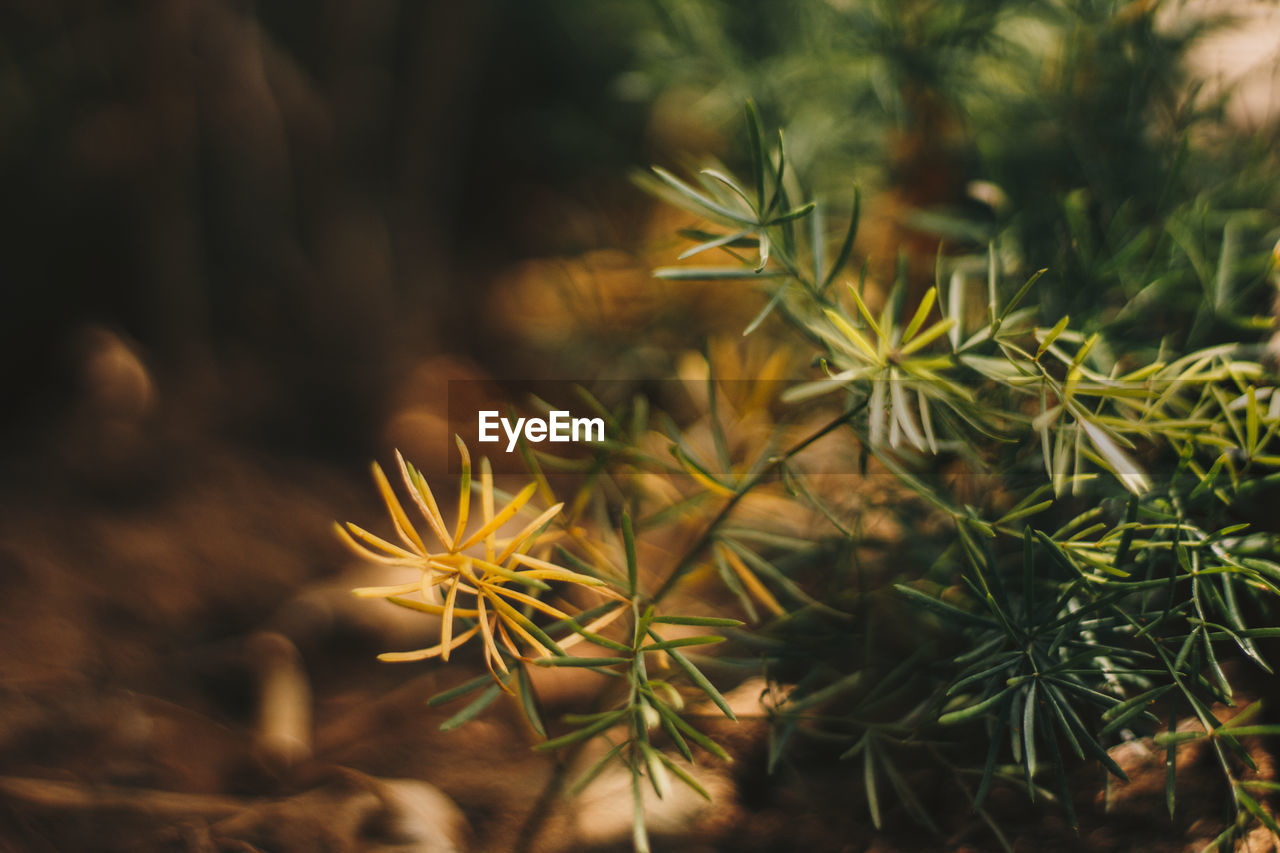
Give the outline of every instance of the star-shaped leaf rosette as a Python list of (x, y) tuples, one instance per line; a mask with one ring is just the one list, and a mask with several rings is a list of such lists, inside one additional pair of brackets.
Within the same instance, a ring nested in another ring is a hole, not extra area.
[[(497, 682), (504, 686), (511, 671), (504, 655), (523, 660), (522, 646), (540, 657), (564, 654), (563, 647), (613, 620), (623, 608), (614, 608), (582, 629), (568, 612), (537, 597), (551, 588), (547, 582), (561, 582), (591, 588), (611, 600), (622, 598), (601, 580), (557, 565), (529, 553), (559, 536), (546, 529), (564, 506), (559, 502), (536, 516), (511, 537), (498, 535), (531, 500), (538, 486), (530, 482), (496, 513), (493, 476), (487, 459), (481, 459), (480, 490), (481, 525), (468, 535), (472, 491), (471, 458), (460, 437), (461, 471), (457, 521), (450, 534), (433, 493), (420, 472), (396, 453), (403, 484), (440, 547), (430, 548), (409, 517), (379, 464), (372, 464), (373, 475), (391, 517), (400, 544), (388, 541), (352, 523), (334, 525), (340, 538), (357, 556), (390, 566), (420, 569), (419, 581), (353, 590), (356, 596), (385, 599), (400, 606), (441, 617), (440, 643), (429, 648), (380, 654), (378, 659), (395, 662), (414, 661), (438, 657), (447, 662), (451, 652), (478, 634), (483, 641), (485, 661)], [(555, 618), (580, 634), (558, 645), (531, 617), (537, 612)]]

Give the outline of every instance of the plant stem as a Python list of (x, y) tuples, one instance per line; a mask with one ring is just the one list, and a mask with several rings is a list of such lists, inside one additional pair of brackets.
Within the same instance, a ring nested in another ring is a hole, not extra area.
[(704, 549), (711, 544), (720, 526), (728, 517), (739, 502), (753, 489), (783, 464), (818, 440), (834, 431), (849, 421), (866, 407), (868, 400), (864, 400), (847, 409), (841, 414), (789, 448), (782, 454), (773, 458), (743, 484), (739, 488), (709, 523), (701, 536), (686, 552), (652, 598), (654, 602), (660, 601), (673, 589), (678, 580), (691, 570)]

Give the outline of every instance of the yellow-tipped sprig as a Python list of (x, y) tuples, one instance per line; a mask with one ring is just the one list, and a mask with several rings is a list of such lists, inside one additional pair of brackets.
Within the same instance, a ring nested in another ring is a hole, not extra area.
[[(335, 525), (339, 537), (357, 556), (387, 565), (415, 568), (422, 572), (419, 581), (353, 590), (357, 596), (386, 599), (398, 605), (441, 617), (440, 643), (426, 648), (378, 655), (384, 661), (413, 661), (439, 657), (447, 662), (451, 652), (479, 633), (488, 667), (500, 684), (511, 671), (503, 656), (522, 657), (521, 645), (544, 657), (563, 652), (525, 613), (539, 612), (558, 620), (570, 620), (570, 614), (532, 594), (550, 589), (547, 582), (572, 583), (618, 597), (596, 578), (557, 565), (528, 553), (549, 537), (545, 530), (564, 506), (560, 502), (539, 513), (512, 537), (500, 541), (497, 534), (526, 506), (536, 491), (536, 483), (527, 485), (499, 510), (495, 511), (493, 474), (486, 458), (481, 461), (480, 482), (481, 526), (467, 535), (472, 490), (471, 459), (465, 443), (459, 438), (457, 442), (462, 464), (457, 520), (451, 533), (425, 477), (397, 452), (396, 459), (404, 487), (441, 548), (429, 548), (410, 518), (379, 464), (372, 465), (374, 478), (390, 516), (400, 545), (382, 538), (352, 523)], [(458, 631), (455, 621), (474, 620), (475, 624)], [(481, 545), (483, 556), (469, 552)], [(459, 605), (460, 596), (470, 597)]]

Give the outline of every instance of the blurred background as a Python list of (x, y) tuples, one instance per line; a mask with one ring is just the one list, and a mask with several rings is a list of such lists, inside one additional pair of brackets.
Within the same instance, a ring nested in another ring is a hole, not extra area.
[[(531, 756), (511, 719), (446, 740), (420, 700), (462, 676), (380, 667), (371, 657), (417, 629), (379, 621), (345, 596), (351, 566), (329, 532), (331, 519), (377, 517), (365, 466), (399, 446), (428, 473), (446, 468), (448, 380), (676, 376), (680, 358), (707, 335), (736, 334), (760, 306), (754, 293), (653, 281), (648, 272), (686, 247), (674, 234), (686, 222), (636, 188), (634, 172), (656, 162), (677, 171), (713, 158), (737, 169), (748, 163), (742, 103), (754, 98), (767, 128), (782, 128), (800, 186), (827, 203), (836, 224), (861, 187), (864, 225), (851, 266), (888, 279), (899, 255), (926, 287), (939, 252), (962, 254), (998, 241), (1011, 273), (1047, 267), (1041, 310), (1152, 344), (1264, 340), (1253, 316), (1270, 313), (1279, 180), (1275, 152), (1280, 71), (1280, 16), (1272, 3), (1069, 0), (600, 0), (95, 2), (91, 0), (13, 0), (0, 5), (0, 617), (0, 843), (16, 849), (363, 849), (398, 838), (350, 804), (365, 796), (383, 823), (431, 796), (376, 781), (404, 777), (435, 783), (466, 817), (473, 849), (587, 849), (586, 836), (525, 829), (552, 762)], [(517, 743), (511, 781), (494, 780), (491, 761)], [(271, 741), (272, 695), (281, 695), (285, 747)], [(1156, 257), (1171, 272), (1152, 282), (1145, 274)], [(723, 849), (706, 826), (696, 849)], [(265, 797), (295, 810), (262, 812)]]

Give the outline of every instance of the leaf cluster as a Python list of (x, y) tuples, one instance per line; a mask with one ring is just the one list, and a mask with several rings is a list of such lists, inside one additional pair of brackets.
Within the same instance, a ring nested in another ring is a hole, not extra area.
[[(803, 345), (813, 347), (822, 378), (793, 385), (783, 396), (793, 401), (836, 396), (847, 409), (838, 434), (853, 455), (873, 458), (917, 500), (948, 521), (931, 565), (914, 579), (909, 568), (890, 582), (895, 595), (919, 610), (929, 648), (952, 650), (904, 670), (890, 664), (895, 645), (871, 636), (875, 619), (842, 623), (812, 608), (784, 614), (760, 642), (765, 660), (783, 670), (806, 645), (860, 650), (841, 659), (828, 654), (775, 704), (774, 764), (797, 732), (846, 742), (845, 758), (861, 760), (869, 812), (879, 825), (885, 779), (900, 805), (926, 827), (931, 824), (898, 763), (903, 755), (926, 756), (953, 774), (979, 813), (994, 780), (1019, 777), (1033, 799), (1056, 800), (1075, 822), (1066, 772), (1071, 760), (1094, 760), (1123, 777), (1108, 748), (1116, 742), (1190, 713), (1210, 740), (1237, 814), (1256, 814), (1250, 757), (1215, 708), (1233, 703), (1229, 658), (1239, 656), (1271, 672), (1255, 641), (1277, 633), (1267, 625), (1280, 577), (1276, 533), (1232, 522), (1243, 500), (1275, 479), (1280, 402), (1263, 367), (1245, 357), (1249, 345), (1225, 344), (1192, 351), (1125, 349), (1125, 340), (1073, 330), (1067, 317), (1045, 327), (1024, 303), (1043, 273), (1029, 275), (1010, 295), (997, 248), (986, 252), (983, 318), (976, 323), (967, 259), (939, 266), (938, 280), (913, 307), (906, 304), (907, 276), (901, 273), (879, 311), (872, 310), (866, 278), (834, 288), (856, 235), (857, 213), (841, 236), (835, 264), (826, 265), (820, 206), (787, 207), (804, 215), (770, 223), (752, 200), (764, 197), (723, 172), (715, 178), (746, 205), (755, 230), (731, 236), (778, 247), (762, 265), (762, 252), (732, 268), (684, 266), (657, 270), (660, 277), (762, 283), (769, 293), (764, 314), (776, 312)], [(971, 476), (1004, 477), (1004, 500), (973, 506), (963, 490), (935, 473), (946, 459), (962, 464)], [(807, 474), (784, 464), (797, 498), (822, 507), (834, 538), (858, 545), (850, 525)], [(708, 196), (660, 172), (688, 211), (712, 219)], [(976, 728), (983, 733), (984, 754), (973, 764), (953, 733)], [(826, 559), (810, 543), (774, 553), (773, 561)], [(1180, 738), (1165, 739), (1171, 813)], [(697, 251), (733, 251), (712, 232), (698, 235)], [(783, 162), (781, 151), (769, 156), (758, 131), (751, 134), (759, 163)]]

